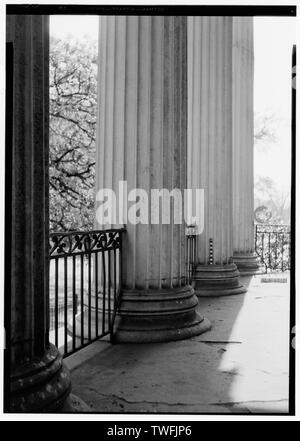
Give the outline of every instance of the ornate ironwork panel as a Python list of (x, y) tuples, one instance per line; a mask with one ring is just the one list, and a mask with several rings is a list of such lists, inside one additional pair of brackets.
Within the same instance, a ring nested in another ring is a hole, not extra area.
[(113, 342), (115, 320), (120, 300), (122, 267), (122, 235), (126, 229), (111, 229), (109, 230), (81, 231), (62, 233), (51, 233), (49, 237), (50, 276), (49, 285), (49, 307), (50, 339), (66, 357), (105, 335), (109, 335)]
[(282, 272), (290, 270), (290, 225), (272, 224), (256, 224), (255, 229), (255, 251), (261, 262), (265, 267), (266, 272)]

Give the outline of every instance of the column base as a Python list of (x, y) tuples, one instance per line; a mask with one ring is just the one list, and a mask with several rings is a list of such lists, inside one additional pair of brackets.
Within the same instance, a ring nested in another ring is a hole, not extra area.
[(14, 413), (43, 412), (57, 412), (62, 410), (71, 390), (71, 385), (70, 376), (68, 371), (63, 364), (62, 357), (54, 345), (50, 345), (48, 349), (41, 358), (37, 358), (31, 362), (19, 368), (17, 372), (14, 372), (11, 378), (10, 412)]
[(68, 397), (63, 406), (61, 410), (62, 413), (71, 413), (69, 412), (76, 413), (91, 413), (93, 410), (79, 397), (71, 393)]
[(186, 286), (180, 288), (142, 291), (136, 290), (123, 290), (121, 303), (116, 326), (117, 331), (115, 337), (115, 341), (119, 343), (148, 343), (172, 341), (189, 338), (200, 334), (210, 329), (211, 325), (208, 319), (204, 318), (196, 312), (198, 301), (191, 286)]
[(257, 257), (255, 253), (234, 253), (233, 258), (233, 260), (237, 267), (239, 271), (241, 276), (254, 275), (262, 274), (265, 273), (265, 269), (258, 265)]
[(241, 284), (239, 278), (240, 274), (235, 264), (218, 265), (212, 264), (206, 265), (200, 264), (197, 266), (194, 278), (194, 284), (195, 294), (199, 297), (210, 297), (242, 294), (246, 292), (246, 288)]

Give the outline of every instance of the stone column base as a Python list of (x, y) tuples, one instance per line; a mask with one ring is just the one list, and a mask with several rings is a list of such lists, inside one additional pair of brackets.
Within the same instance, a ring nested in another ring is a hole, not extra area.
[(210, 264), (206, 265), (200, 264), (197, 266), (194, 278), (194, 284), (195, 294), (200, 297), (207, 297), (231, 295), (241, 294), (246, 292), (246, 288), (241, 284), (239, 278), (240, 274), (235, 264), (220, 265)]
[(241, 276), (261, 274), (265, 273), (265, 271), (258, 263), (257, 257), (255, 253), (234, 253), (233, 258), (233, 260), (237, 267), (239, 271)]
[(92, 409), (79, 397), (71, 393), (65, 402), (63, 407), (61, 410), (62, 413), (71, 413), (69, 412), (76, 413), (89, 413), (93, 412), (93, 409)]
[(124, 290), (122, 293), (122, 299), (116, 327), (117, 332), (115, 338), (116, 342), (121, 343), (147, 343), (173, 341), (187, 338), (198, 335), (210, 329), (211, 325), (207, 319), (199, 315), (196, 311), (198, 301), (191, 286), (179, 287), (181, 288), (142, 291), (136, 290)]
[(43, 412), (56, 412), (62, 410), (65, 402), (68, 397), (71, 390), (71, 384), (69, 372), (63, 365), (62, 357), (55, 346), (51, 345), (41, 358), (37, 358), (21, 368), (11, 376), (10, 412), (14, 413)]

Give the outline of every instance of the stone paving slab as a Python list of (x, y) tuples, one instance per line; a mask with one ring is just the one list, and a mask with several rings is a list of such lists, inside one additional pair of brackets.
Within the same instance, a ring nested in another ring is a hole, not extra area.
[(110, 346), (106, 344), (98, 354), (94, 349), (92, 357), (86, 361), (81, 360), (81, 364), (72, 370), (73, 392), (87, 403), (93, 411), (103, 412), (156, 413), (283, 413), (288, 412), (288, 364), (289, 342), (289, 284), (261, 283), (259, 277), (248, 278), (243, 281), (248, 285), (248, 292), (242, 295), (211, 299), (203, 298), (199, 299), (199, 311), (212, 321), (212, 330), (192, 339), (173, 342), (142, 345), (127, 344)]

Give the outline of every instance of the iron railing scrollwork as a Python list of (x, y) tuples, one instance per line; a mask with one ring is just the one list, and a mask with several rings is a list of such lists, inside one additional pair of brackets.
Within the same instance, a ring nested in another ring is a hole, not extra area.
[(272, 224), (255, 224), (255, 250), (261, 264), (265, 266), (265, 272), (282, 272), (290, 270), (290, 225)]
[(109, 230), (82, 231), (63, 233), (51, 233), (49, 237), (50, 271), (49, 298), (50, 332), (50, 339), (62, 352), (66, 356), (71, 354), (100, 338), (109, 335), (112, 342), (114, 335), (114, 324), (120, 300), (121, 282), (122, 235), (126, 229), (111, 229)]
[(99, 252), (104, 250), (115, 249), (119, 248), (121, 239), (121, 234), (122, 230), (118, 229), (113, 230), (101, 231), (80, 232), (62, 233), (54, 233), (50, 234), (50, 258), (57, 257), (61, 257), (79, 255), (83, 253), (88, 254), (94, 252)]

